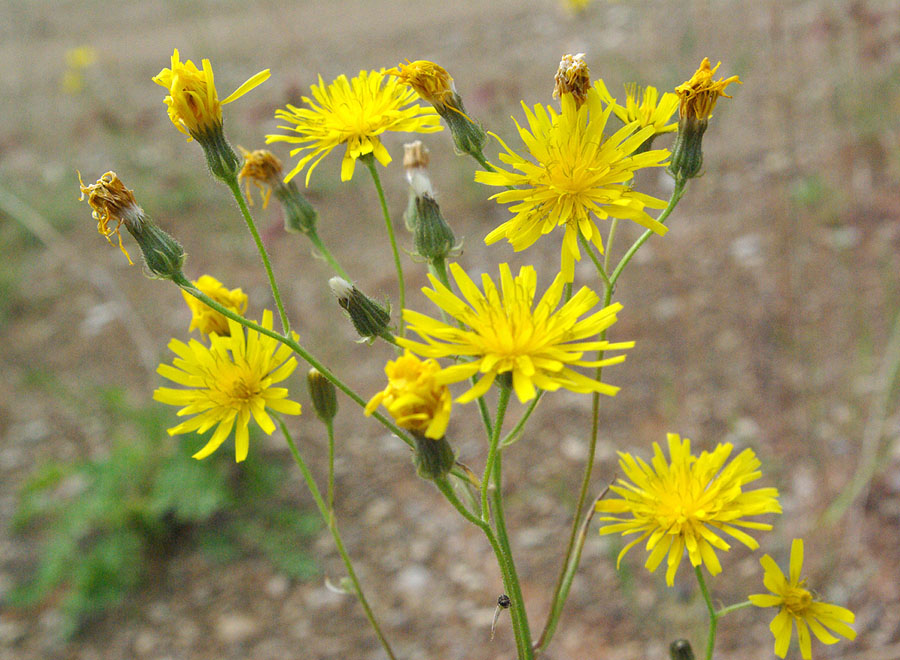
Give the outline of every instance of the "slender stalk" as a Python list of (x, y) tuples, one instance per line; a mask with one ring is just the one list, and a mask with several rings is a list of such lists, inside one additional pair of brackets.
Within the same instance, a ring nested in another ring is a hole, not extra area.
[(579, 231), (578, 235), (579, 241), (582, 245), (590, 258), (594, 264), (598, 274), (607, 289), (611, 289), (612, 285), (604, 267), (596, 253), (596, 247), (585, 238), (583, 234)]
[(708, 636), (705, 656), (706, 660), (712, 660), (717, 630), (718, 615), (714, 608), (711, 598), (702, 573), (702, 566), (696, 566), (694, 568), (705, 603), (707, 607), (710, 619)]
[[(405, 282), (393, 225), (374, 158), (371, 153), (363, 155), (359, 158), (367, 167), (371, 175), (377, 191), (391, 246), (398, 281), (399, 295), (399, 306), (401, 310), (405, 309)], [(399, 322), (400, 336), (405, 335), (402, 313)]]
[(303, 476), (309, 490), (324, 521), (328, 527), (354, 588), (355, 593), (364, 610), (366, 616), (384, 650), (391, 660), (396, 660), (393, 650), (385, 637), (371, 608), (364, 594), (363, 590), (341, 537), (333, 510), (326, 506), (314, 478), (298, 450), (292, 436), (282, 418), (276, 415), (280, 427), (290, 449), (291, 453)]
[(612, 218), (611, 221), (610, 228), (605, 247), (605, 251), (603, 267), (604, 272), (609, 272), (609, 262), (612, 251), (612, 247), (615, 236), (618, 223), (618, 218)]
[[(648, 229), (640, 236), (624, 255), (609, 278), (612, 285), (615, 285), (624, 268), (630, 261), (639, 248), (645, 243), (654, 232)], [(661, 224), (665, 224), (669, 216), (685, 193), (687, 180), (676, 181), (676, 184), (669, 201), (666, 207), (657, 219)]]
[(327, 431), (328, 443), (328, 469), (327, 492), (327, 505), (329, 512), (333, 513), (334, 509), (335, 474), (334, 467), (335, 450), (334, 429), (333, 420), (327, 419), (325, 423)]
[[(502, 386), (499, 393), (496, 416), (481, 485), (481, 518), (487, 524), (490, 519), (490, 510), (488, 502), (488, 490), (490, 486), (495, 463), (498, 456), (500, 436), (503, 422), (511, 391), (510, 387)], [(499, 488), (499, 484), (495, 484), (495, 488)]]
[(352, 279), (337, 261), (324, 244), (314, 227), (304, 233), (314, 245), (316, 249), (337, 275), (349, 281)]
[[(451, 505), (467, 520), (481, 529), (491, 546), (500, 569), (505, 590), (507, 594), (514, 593), (509, 561), (497, 539), (495, 534), (489, 523), (483, 520), (466, 508), (456, 495), (452, 486), (446, 478), (435, 479), (435, 484)], [(533, 656), (530, 645), (523, 633), (518, 615), (511, 612), (511, 617), (517, 649), (517, 656), (519, 660), (530, 660)], [(513, 605), (511, 597), (511, 609)]]
[(748, 600), (730, 605), (721, 609), (716, 612), (716, 618), (719, 619), (726, 615), (739, 610), (750, 607), (754, 605)]
[(284, 336), (288, 336), (290, 332), (290, 324), (282, 300), (269, 257), (246, 203), (235, 174), (224, 181), (231, 191), (238, 204), (246, 224), (252, 236), (266, 271), (272, 293), (280, 318)]
[(493, 475), (494, 489), (492, 494), (494, 519), (498, 541), (508, 561), (508, 568), (510, 575), (510, 602), (511, 618), (518, 623), (518, 627), (527, 651), (526, 658), (534, 658), (534, 649), (532, 644), (529, 623), (522, 593), (507, 532), (503, 505), (502, 486), (502, 452), (498, 451), (494, 462)]
[(505, 435), (500, 444), (501, 449), (516, 442), (526, 423), (542, 398), (545, 390), (538, 390), (537, 394), (528, 407), (522, 416), (511, 431)]

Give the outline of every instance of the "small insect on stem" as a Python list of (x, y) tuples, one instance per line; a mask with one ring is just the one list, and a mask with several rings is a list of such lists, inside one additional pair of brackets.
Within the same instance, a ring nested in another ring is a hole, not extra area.
[(495, 632), (495, 627), (501, 612), (501, 611), (509, 608), (511, 603), (510, 598), (505, 594), (498, 597), (497, 606), (493, 618), (491, 628), (491, 641), (493, 641)]

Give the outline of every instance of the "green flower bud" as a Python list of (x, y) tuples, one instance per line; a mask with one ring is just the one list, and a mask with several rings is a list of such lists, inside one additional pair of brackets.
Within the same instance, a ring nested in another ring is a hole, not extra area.
[(337, 411), (337, 402), (335, 386), (319, 371), (312, 367), (307, 374), (307, 382), (308, 388), (313, 405), (317, 415), (323, 422), (328, 423), (332, 421), (336, 415)]
[(669, 651), (671, 660), (694, 660), (694, 655), (690, 643), (684, 639), (680, 639), (671, 643)]
[(417, 196), (415, 202), (415, 210), (414, 241), (416, 253), (428, 260), (444, 259), (448, 256), (459, 251), (459, 247), (456, 243), (452, 230), (443, 217), (436, 201), (431, 196), (427, 195)]
[(240, 169), (240, 160), (225, 137), (222, 124), (212, 125), (205, 133), (191, 133), (192, 137), (202, 146), (210, 172), (217, 178), (227, 183), (235, 179)]
[(281, 183), (274, 188), (275, 195), (283, 205), (285, 215), (284, 222), (285, 230), (290, 233), (298, 233), (311, 234), (315, 232), (318, 218), (316, 210), (301, 193), (294, 182), (290, 180), (287, 184)]
[(428, 438), (414, 430), (411, 434), (415, 443), (414, 460), (418, 475), (423, 478), (432, 480), (443, 477), (451, 470), (455, 462), (455, 455), (452, 448), (446, 438), (434, 439)]
[(154, 224), (149, 218), (142, 216), (141, 221), (124, 223), (127, 229), (137, 242), (142, 252), (147, 268), (154, 277), (161, 279), (175, 280), (183, 277), (182, 269), (186, 256), (182, 246), (173, 238)]
[(691, 116), (684, 116), (680, 118), (678, 133), (672, 151), (671, 161), (668, 170), (676, 180), (685, 180), (697, 177), (703, 165), (702, 138), (708, 126), (708, 120), (695, 118)]
[(346, 310), (355, 329), (363, 339), (371, 341), (374, 337), (379, 336), (394, 344), (395, 340), (388, 328), (390, 321), (390, 313), (388, 309), (376, 303), (343, 278), (334, 277), (329, 280), (329, 285), (333, 292), (338, 298), (339, 305)]

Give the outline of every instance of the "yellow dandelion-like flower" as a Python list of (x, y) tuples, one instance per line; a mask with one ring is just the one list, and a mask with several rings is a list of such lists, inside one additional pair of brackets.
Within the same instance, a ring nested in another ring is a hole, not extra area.
[(269, 78), (271, 70), (267, 69), (254, 75), (223, 100), (219, 101), (214, 82), (214, 75), (209, 59), (202, 59), (202, 69), (198, 69), (191, 59), (181, 63), (177, 47), (171, 58), (171, 68), (164, 68), (152, 80), (169, 91), (169, 95), (164, 100), (168, 107), (168, 116), (177, 129), (188, 136), (188, 140), (194, 138), (199, 140), (222, 129), (222, 115), (221, 106), (237, 99)]
[(384, 405), (399, 427), (423, 434), (426, 438), (439, 439), (444, 436), (448, 425), (452, 403), (451, 395), (446, 385), (437, 382), (436, 375), (442, 370), (434, 358), (423, 361), (408, 351), (394, 361), (389, 361), (385, 367), (388, 383), (386, 388), (372, 397), (365, 408), (365, 415), (370, 416), (379, 405)]
[(263, 209), (267, 207), (273, 188), (279, 185), (282, 175), (282, 162), (271, 152), (264, 149), (249, 151), (239, 146), (240, 151), (244, 158), (244, 163), (238, 175), (238, 180), (245, 184), (248, 202), (252, 207), (251, 183), (260, 191)]
[(484, 395), (499, 374), (510, 374), (513, 387), (520, 401), (525, 402), (536, 397), (536, 388), (554, 391), (561, 388), (583, 393), (592, 392), (614, 395), (620, 389), (575, 371), (572, 366), (593, 367), (616, 364), (625, 360), (624, 355), (598, 360), (582, 359), (585, 352), (633, 348), (633, 342), (611, 343), (596, 337), (618, 320), (616, 314), (622, 307), (617, 303), (593, 312), (601, 298), (585, 286), (558, 310), (565, 284), (559, 275), (535, 305), (536, 273), (532, 266), (524, 266), (514, 279), (507, 263), (500, 264), (500, 291), (487, 274), (482, 275), (483, 294), (458, 264), (452, 263), (449, 268), (465, 300), (458, 297), (433, 276), (429, 275), (433, 289), (423, 288), (425, 295), (442, 310), (465, 326), (461, 328), (408, 309), (402, 311), (409, 328), (426, 341), (422, 343), (397, 337), (398, 344), (422, 356), (435, 358), (457, 356), (464, 360), (459, 364), (445, 368), (435, 377), (438, 383), (448, 384), (458, 382), (480, 373), (481, 377), (474, 386), (456, 399), (463, 404)]
[[(85, 185), (78, 171), (78, 176), (81, 193), (80, 201), (87, 197), (87, 201), (92, 210), (92, 216), (98, 223), (97, 230), (112, 245), (112, 235), (117, 237), (119, 247), (128, 260), (129, 264), (134, 265), (124, 245), (120, 230), (123, 224), (143, 215), (143, 211), (137, 203), (132, 190), (128, 189), (117, 176), (115, 172), (109, 171), (100, 177), (95, 184)], [(114, 227), (109, 226), (111, 222), (117, 223)]]
[(770, 530), (772, 525), (744, 519), (750, 516), (781, 512), (776, 488), (762, 488), (745, 492), (744, 485), (761, 478), (760, 462), (751, 449), (746, 449), (726, 465), (734, 445), (720, 443), (711, 454), (705, 451), (698, 457), (691, 455), (689, 439), (671, 433), (667, 436), (670, 459), (667, 463), (659, 444), (653, 442), (654, 456), (650, 464), (627, 453), (619, 452), (621, 470), (630, 482), (621, 479), (609, 489), (622, 498), (601, 500), (596, 506), (597, 511), (616, 515), (604, 516), (599, 520), (612, 522), (600, 529), (600, 534), (642, 534), (619, 553), (617, 564), (634, 545), (647, 538), (646, 550), (650, 553), (644, 567), (653, 572), (667, 556), (666, 582), (671, 587), (685, 550), (693, 567), (704, 565), (713, 576), (722, 571), (715, 549), (726, 551), (731, 547), (720, 534), (730, 535), (751, 549), (758, 548), (758, 542), (741, 529)]
[(310, 86), (314, 99), (302, 97), (308, 108), (300, 108), (290, 105), (275, 111), (275, 117), (293, 125), (277, 127), (299, 135), (266, 135), (267, 143), (282, 141), (300, 145), (290, 152), (291, 156), (307, 151), (285, 178), (286, 183), (308, 165), (306, 184), (318, 163), (334, 149), (343, 144), (346, 148), (341, 168), (341, 181), (351, 180), (358, 157), (371, 153), (383, 166), (392, 161), (379, 136), (387, 131), (431, 133), (442, 130), (438, 117), (433, 108), (410, 104), (416, 99), (416, 93), (396, 78), (379, 71), (361, 71), (357, 77), (349, 79), (343, 74), (327, 86), (319, 75), (319, 84)]
[[(193, 456), (198, 460), (209, 456), (222, 444), (236, 426), (235, 440), (236, 462), (246, 459), (249, 447), (248, 425), (252, 417), (263, 431), (270, 435), (275, 429), (275, 424), (267, 412), (267, 408), (279, 413), (296, 415), (301, 413), (301, 404), (287, 399), (288, 389), (273, 386), (286, 379), (296, 369), (297, 363), (289, 348), (275, 339), (250, 329), (245, 334), (243, 326), (229, 319), (229, 334), (225, 336), (211, 335), (209, 347), (194, 339), (187, 344), (174, 338), (168, 346), (176, 355), (172, 365), (160, 364), (156, 372), (187, 389), (160, 387), (153, 394), (154, 399), (163, 403), (182, 407), (177, 416), (194, 415), (190, 419), (167, 430), (170, 435), (192, 432), (204, 433), (216, 425), (216, 430), (206, 445)], [(271, 330), (273, 318), (271, 310), (263, 313), (262, 326)]]
[(666, 202), (633, 190), (630, 185), (635, 171), (642, 168), (662, 166), (669, 153), (666, 149), (633, 154), (653, 133), (653, 127), (638, 128), (638, 122), (631, 122), (604, 140), (604, 132), (612, 107), (603, 108), (600, 96), (595, 88), (590, 88), (584, 104), (578, 107), (571, 93), (561, 97), (561, 113), (539, 104), (531, 111), (523, 104), (529, 127), (528, 131), (516, 122), (519, 133), (534, 162), (519, 155), (498, 138), (506, 152), (499, 155), (500, 160), (519, 172), (511, 172), (498, 167), (494, 172), (478, 171), (474, 179), (487, 185), (514, 187), (491, 196), (499, 203), (514, 203), (509, 209), (516, 215), (485, 236), (485, 242), (490, 245), (505, 237), (517, 252), (529, 247), (540, 237), (558, 227), (566, 228), (562, 243), (561, 268), (566, 283), (574, 280), (574, 262), (580, 260), (579, 233), (603, 252), (601, 233), (591, 216), (606, 220), (609, 216), (631, 220), (661, 235), (668, 229), (648, 214), (644, 208), (664, 208)]
[(667, 92), (660, 97), (657, 89), (651, 85), (643, 89), (635, 83), (625, 84), (626, 100), (624, 106), (618, 104), (616, 100), (609, 92), (602, 80), (598, 80), (595, 84), (599, 94), (605, 103), (612, 105), (614, 114), (625, 124), (637, 122), (641, 128), (651, 126), (654, 130), (654, 135), (658, 135), (676, 131), (678, 127), (677, 122), (667, 123), (678, 108), (679, 104), (678, 94)]
[[(228, 319), (223, 315), (192, 295), (182, 289), (182, 294), (192, 314), (189, 331), (197, 329), (202, 333), (208, 335), (212, 333), (219, 335), (227, 335), (230, 331)], [(209, 275), (204, 275), (192, 283), (195, 287), (223, 306), (241, 315), (247, 310), (248, 298), (240, 288), (230, 290), (225, 287), (215, 278)]]
[(782, 658), (786, 656), (792, 636), (792, 630), (795, 626), (803, 660), (812, 659), (810, 629), (818, 640), (829, 645), (841, 641), (829, 632), (830, 630), (850, 640), (856, 639), (856, 631), (848, 625), (855, 621), (854, 613), (843, 607), (815, 600), (813, 595), (806, 587), (806, 579), (801, 579), (804, 551), (802, 539), (794, 539), (791, 548), (789, 578), (785, 576), (777, 564), (767, 553), (759, 560), (764, 570), (764, 584), (771, 594), (749, 595), (750, 602), (759, 607), (779, 607), (780, 611), (771, 622), (770, 629), (775, 638), (774, 654)]
[(716, 66), (711, 68), (709, 58), (704, 58), (700, 66), (691, 79), (676, 87), (675, 91), (680, 100), (679, 112), (681, 117), (688, 117), (699, 120), (705, 120), (709, 118), (719, 97), (731, 98), (725, 91), (726, 87), (732, 83), (743, 84), (737, 75), (715, 81), (711, 79), (721, 64), (719, 61)]

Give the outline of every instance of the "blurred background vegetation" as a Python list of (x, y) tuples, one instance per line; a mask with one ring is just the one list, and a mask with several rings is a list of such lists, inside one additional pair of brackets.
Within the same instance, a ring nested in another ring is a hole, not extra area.
[[(275, 126), (274, 108), (299, 101), (314, 81), (424, 57), (449, 69), (470, 113), (517, 147), (511, 115), (521, 117), (520, 101), (547, 104), (560, 55), (584, 51), (592, 72), (616, 94), (630, 80), (668, 90), (689, 77), (705, 55), (745, 82), (718, 106), (705, 140), (706, 175), (692, 182), (663, 239), (652, 239), (619, 285), (621, 337), (638, 343), (610, 378), (624, 390), (604, 405), (596, 491), (614, 475), (617, 449), (645, 454), (671, 430), (707, 449), (724, 440), (758, 451), (767, 481), (780, 489), (785, 512), (762, 547), (784, 564), (792, 537), (805, 537), (809, 576), (822, 595), (857, 612), (858, 640), (817, 650), (817, 657), (888, 658), (900, 656), (900, 461), (894, 441), (900, 428), (890, 336), (900, 303), (900, 171), (897, 118), (900, 114), (900, 5), (875, 0), (595, 1), (577, 15), (555, 0), (261, 2), (6, 2), (0, 3), (0, 366), (0, 656), (20, 658), (382, 658), (356, 602), (325, 587), (342, 576), (329, 536), (308, 518), (309, 499), (279, 436), (253, 438), (251, 461), (237, 468), (226, 451), (200, 464), (187, 458), (204, 440), (165, 435), (175, 415), (149, 400), (169, 337), (186, 338), (189, 314), (176, 288), (146, 278), (97, 235), (87, 206), (78, 202), (77, 169), (88, 182), (114, 169), (152, 217), (187, 247), (189, 277), (207, 273), (250, 294), (250, 313), (272, 306), (253, 247), (227, 191), (206, 173), (201, 150), (174, 130), (166, 115), (162, 89), (151, 82), (177, 46), (185, 59), (211, 58), (222, 97), (259, 69), (272, 68), (272, 80), (224, 110), (231, 142), (253, 150)], [(344, 401), (338, 420), (338, 513), (345, 540), (396, 650), (404, 657), (487, 659), (512, 654), (508, 628), (488, 643), (491, 614), (501, 587), (487, 546), (415, 475), (404, 447)], [(632, 553), (618, 573), (613, 566), (621, 541), (592, 534), (549, 658), (662, 658), (672, 638), (704, 639), (704, 609), (687, 574), (671, 590)], [(542, 403), (527, 434), (506, 459), (512, 541), (534, 625), (543, 622), (583, 456), (590, 399), (559, 392)], [(364, 394), (378, 390), (388, 346), (359, 346), (327, 288), (328, 270), (300, 238), (283, 233), (278, 210), (256, 212), (302, 341)], [(368, 293), (395, 296), (390, 258), (373, 189), (363, 176), (341, 185), (336, 155), (322, 162), (307, 193), (320, 212), (320, 235)], [(536, 263), (543, 287), (559, 260), (554, 237), (522, 253), (483, 245), (483, 236), (509, 214), (472, 181), (473, 162), (453, 155), (449, 134), (426, 136), (441, 209), (465, 243), (464, 266), (494, 272), (499, 261)], [(721, 621), (718, 658), (769, 657), (768, 613), (744, 611)], [(762, 590), (757, 554), (735, 547), (711, 588), (724, 604)], [(325, 438), (297, 377), (290, 386), (307, 410), (292, 426), (312, 466), (324, 466)], [(397, 223), (407, 198), (400, 162), (403, 135), (384, 140), (395, 160), (382, 175)], [(449, 431), (463, 460), (476, 465), (484, 451), (473, 415), (456, 415)], [(664, 175), (641, 178), (641, 189), (666, 198), (668, 180)], [(864, 466), (858, 495), (823, 517)], [(423, 269), (407, 261), (411, 290), (424, 283)], [(414, 292), (409, 306), (428, 309)]]

